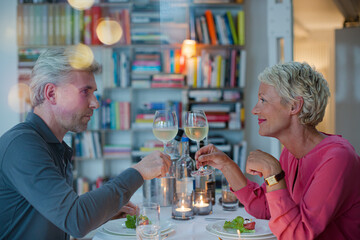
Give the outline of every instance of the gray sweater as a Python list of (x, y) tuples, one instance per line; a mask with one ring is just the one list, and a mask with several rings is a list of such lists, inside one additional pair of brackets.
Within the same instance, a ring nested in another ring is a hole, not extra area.
[(135, 191), (145, 182), (139, 172), (132, 168), (128, 169), (96, 190), (78, 196), (72, 186), (72, 165), (71, 161), (72, 149), (64, 142), (60, 143), (42, 119), (34, 113), (29, 113), (25, 122), (17, 125), (4, 134), (0, 139), (0, 239), (50, 239), (54, 240), (69, 239), (70, 235), (77, 237), (82, 237), (108, 220), (119, 211), (122, 206), (127, 203)]

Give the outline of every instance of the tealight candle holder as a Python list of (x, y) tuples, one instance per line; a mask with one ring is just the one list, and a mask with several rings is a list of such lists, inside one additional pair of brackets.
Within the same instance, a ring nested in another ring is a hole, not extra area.
[(194, 213), (198, 215), (208, 215), (212, 213), (212, 209), (211, 192), (205, 191), (197, 191), (196, 193), (195, 191), (194, 209)]
[(172, 217), (173, 219), (182, 220), (188, 220), (194, 218), (193, 199), (193, 193), (174, 193), (174, 196), (172, 208)]

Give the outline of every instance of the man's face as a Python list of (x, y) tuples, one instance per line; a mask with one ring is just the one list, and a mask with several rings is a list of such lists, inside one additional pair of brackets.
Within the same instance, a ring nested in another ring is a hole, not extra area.
[(55, 116), (58, 123), (60, 127), (67, 131), (80, 132), (86, 130), (88, 122), (93, 113), (93, 110), (99, 107), (99, 104), (94, 93), (97, 89), (96, 83), (93, 74), (88, 72), (80, 71), (73, 71), (68, 75), (67, 80), (64, 84), (57, 86), (56, 95), (56, 111), (59, 116)]

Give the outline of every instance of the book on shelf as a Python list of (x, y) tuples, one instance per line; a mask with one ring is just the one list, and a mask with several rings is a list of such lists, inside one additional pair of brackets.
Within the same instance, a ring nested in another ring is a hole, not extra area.
[(101, 146), (99, 132), (84, 131), (86, 132), (79, 133), (75, 135), (75, 156), (79, 157), (88, 158), (101, 158), (102, 156)]
[(188, 94), (188, 98), (200, 102), (198, 101), (203, 101), (207, 102), (212, 101), (219, 101), (222, 97), (222, 91), (220, 90), (190, 90)]
[(206, 10), (205, 12), (205, 16), (207, 24), (207, 28), (208, 28), (209, 35), (211, 42), (212, 45), (217, 45), (218, 43), (217, 35), (213, 15), (211, 10)]
[(138, 73), (147, 72), (152, 72), (156, 73), (162, 71), (161, 56), (161, 52), (157, 51), (148, 51), (143, 50), (135, 52), (131, 68), (133, 73), (134, 72), (140, 72)]
[(102, 8), (99, 6), (95, 6), (91, 7), (91, 44), (94, 45), (98, 45), (101, 43), (97, 35), (96, 29), (99, 23), (102, 16)]
[(101, 122), (102, 129), (127, 130), (130, 129), (130, 102), (121, 102), (113, 101), (110, 99), (104, 99), (106, 100), (102, 100), (102, 124)]
[(104, 157), (119, 157), (130, 156), (131, 150), (131, 145), (129, 144), (110, 144), (112, 145), (106, 144), (108, 145), (104, 145), (103, 149), (103, 153)]
[(201, 104), (192, 104), (191, 106), (191, 110), (195, 111), (196, 110), (203, 110), (205, 113), (210, 112), (230, 112), (231, 110), (231, 106), (228, 104), (219, 104), (215, 103), (211, 104), (203, 104), (199, 103)]
[[(195, 20), (190, 22), (190, 29), (190, 30), (194, 29), (194, 34), (199, 43), (209, 44), (216, 45), (245, 45), (245, 33), (244, 12), (242, 9), (238, 10), (222, 10), (224, 11), (206, 9), (203, 14), (200, 10), (194, 13)], [(193, 28), (191, 28), (193, 24)]]
[(224, 87), (245, 87), (246, 62), (246, 52), (243, 50), (231, 49), (230, 53), (226, 50), (209, 50), (203, 49), (200, 56), (194, 57), (187, 60), (187, 85), (194, 88), (201, 87), (223, 88)]
[(238, 35), (239, 45), (245, 45), (245, 20), (244, 11), (242, 10), (241, 9), (238, 13)]
[(183, 88), (185, 84), (185, 82), (184, 84), (185, 79), (184, 75), (178, 74), (155, 74), (154, 76), (153, 74), (151, 85), (152, 88), (159, 88), (163, 87), (168, 88)]
[(212, 122), (229, 122), (230, 118), (230, 117), (229, 113), (219, 112), (208, 112), (206, 115), (207, 119), (209, 123)]
[(17, 34), (19, 45), (37, 45), (41, 46), (52, 45), (66, 45), (77, 44), (82, 42), (88, 45), (97, 45), (102, 44), (97, 37), (96, 30), (97, 24), (103, 19), (109, 18), (118, 22), (122, 28), (123, 34), (119, 42), (121, 44), (131, 44), (130, 29), (130, 16), (129, 9), (115, 10), (97, 5), (85, 10), (78, 10), (74, 9), (68, 4), (19, 4), (17, 8), (17, 25), (18, 29)]

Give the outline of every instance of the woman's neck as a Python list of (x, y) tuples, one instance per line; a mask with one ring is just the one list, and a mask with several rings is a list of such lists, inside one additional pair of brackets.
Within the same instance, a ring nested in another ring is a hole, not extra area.
[(290, 135), (289, 133), (285, 138), (279, 138), (280, 142), (297, 158), (299, 159), (303, 157), (307, 154), (326, 137), (326, 135), (316, 130), (317, 129), (313, 126), (306, 126), (302, 125), (292, 130)]

